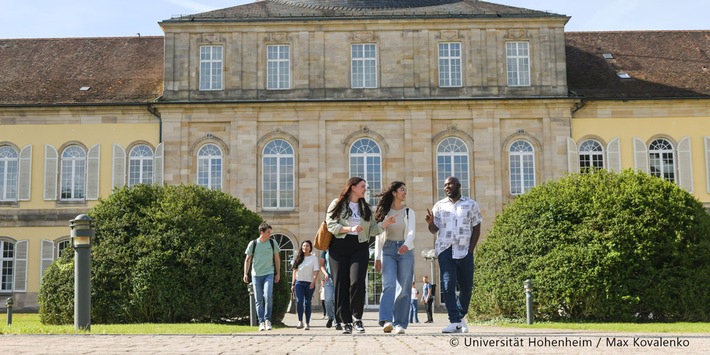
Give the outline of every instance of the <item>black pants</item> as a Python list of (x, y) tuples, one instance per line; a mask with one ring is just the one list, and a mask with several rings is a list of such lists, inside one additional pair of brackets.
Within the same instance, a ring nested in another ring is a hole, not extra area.
[(426, 306), (427, 321), (432, 322), (433, 320), (432, 309), (433, 301), (433, 297), (432, 299), (428, 299), (425, 304)]
[(342, 239), (333, 238), (329, 248), (330, 266), (334, 284), (334, 297), (336, 318), (345, 323), (353, 323), (353, 318), (358, 319), (362, 319), (365, 300), (366, 281), (366, 277), (369, 259), (369, 245), (367, 242), (363, 243), (358, 243), (358, 237), (353, 235), (349, 235)]

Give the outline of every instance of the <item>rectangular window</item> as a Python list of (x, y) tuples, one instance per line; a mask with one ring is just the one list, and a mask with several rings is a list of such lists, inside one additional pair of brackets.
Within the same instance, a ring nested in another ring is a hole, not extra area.
[(439, 87), (462, 87), (461, 55), (461, 43), (439, 43)]
[(290, 88), (290, 45), (269, 45), (267, 48), (267, 89), (272, 90), (281, 90)]
[(200, 46), (200, 90), (222, 90), (223, 55), (223, 46)]
[(352, 88), (377, 88), (377, 52), (375, 44), (353, 44), (351, 51), (351, 72)]
[(530, 86), (530, 67), (529, 44), (528, 42), (507, 42), (506, 46), (507, 78), (508, 86)]
[(0, 240), (0, 261), (1, 265), (0, 274), (0, 291), (13, 291), (14, 267), (14, 259), (15, 253), (14, 248), (14, 244), (9, 242)]

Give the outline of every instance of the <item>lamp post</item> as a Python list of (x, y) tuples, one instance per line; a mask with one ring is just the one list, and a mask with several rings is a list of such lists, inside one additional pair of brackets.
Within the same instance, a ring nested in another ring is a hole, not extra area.
[[(430, 262), (430, 276), (432, 284), (434, 283), (436, 279), (434, 275), (434, 262), (437, 258), (436, 251), (435, 249), (425, 249), (427, 250), (422, 250), (421, 254), (424, 258)], [(433, 302), (433, 307), (436, 308), (436, 302)], [(434, 300), (436, 300), (436, 294), (434, 294)]]
[(75, 251), (74, 266), (74, 327), (76, 331), (80, 329), (90, 331), (91, 289), (90, 273), (91, 269), (91, 243), (94, 236), (93, 223), (92, 219), (86, 214), (80, 214), (75, 219), (70, 221), (71, 235), (71, 242)]

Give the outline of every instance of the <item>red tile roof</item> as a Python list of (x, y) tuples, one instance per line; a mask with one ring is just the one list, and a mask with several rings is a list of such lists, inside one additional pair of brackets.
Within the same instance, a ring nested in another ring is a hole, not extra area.
[[(24, 39), (16, 39), (0, 40), (0, 104), (6, 105), (128, 103), (141, 103), (154, 100), (162, 94), (163, 86), (163, 37), (152, 36), (146, 37), (95, 38)], [(79, 89), (83, 87), (89, 87), (84, 91)]]

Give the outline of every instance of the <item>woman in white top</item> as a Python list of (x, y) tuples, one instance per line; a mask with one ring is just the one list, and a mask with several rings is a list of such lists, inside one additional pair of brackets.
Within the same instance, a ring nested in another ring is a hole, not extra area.
[(309, 324), (311, 317), (311, 302), (314, 292), (319, 269), (319, 260), (312, 252), (313, 246), (311, 240), (307, 240), (301, 243), (301, 247), (293, 262), (292, 292), (295, 292), (297, 299), (297, 310), (299, 322), (297, 326), (298, 329), (304, 328), (303, 318), (304, 312), (306, 317), (305, 324), (305, 330), (310, 330)]
[(395, 222), (385, 227), (385, 232), (377, 236), (377, 240), (375, 248), (375, 270), (382, 273), (382, 280), (383, 286), (378, 317), (385, 333), (404, 334), (409, 322), (410, 300), (413, 280), (414, 260), (413, 254), (415, 233), (415, 212), (404, 205), (407, 194), (406, 184), (400, 181), (394, 181), (382, 194), (375, 213), (375, 220), (380, 221), (393, 217)]

